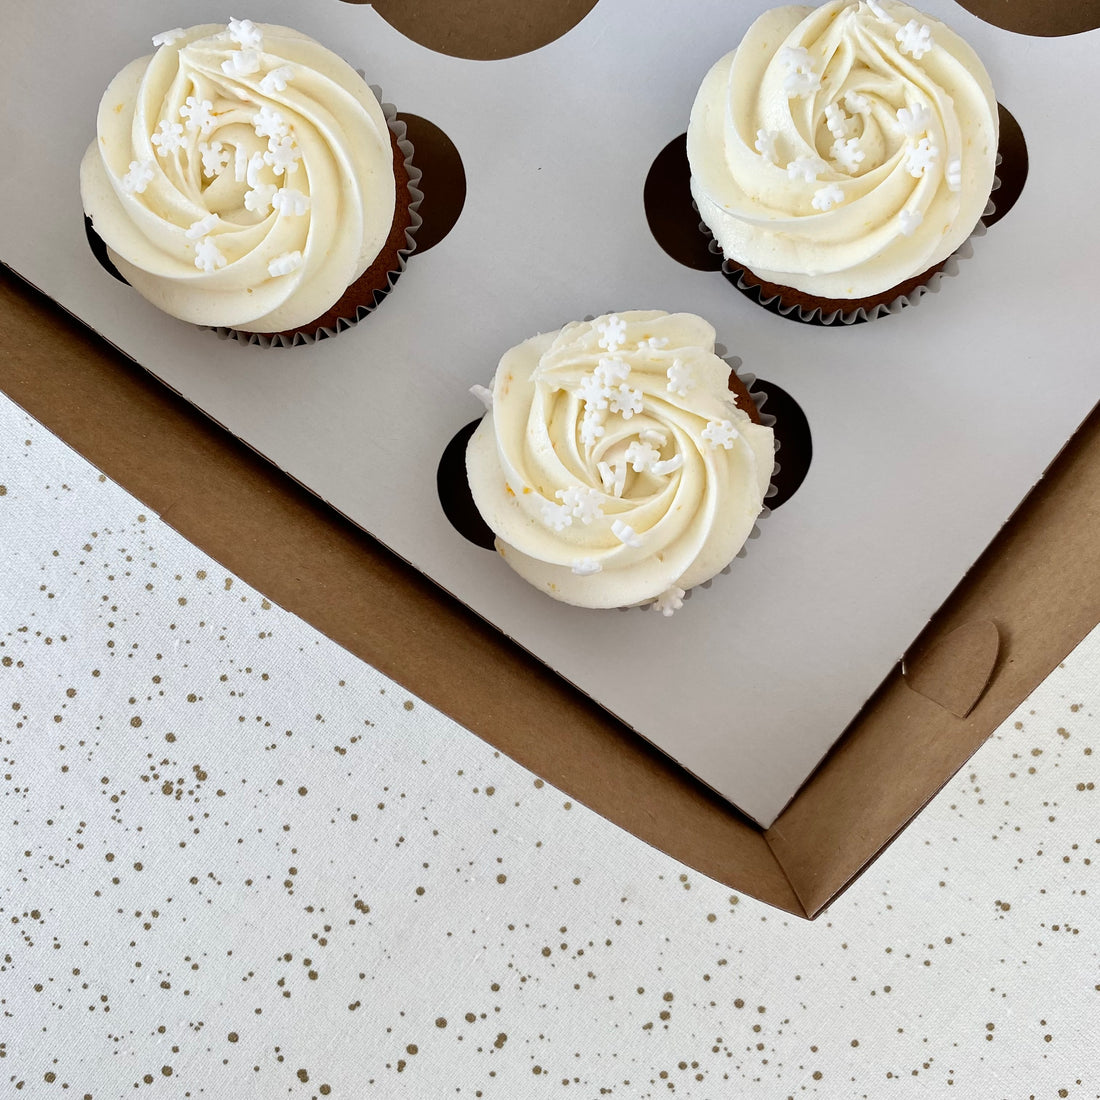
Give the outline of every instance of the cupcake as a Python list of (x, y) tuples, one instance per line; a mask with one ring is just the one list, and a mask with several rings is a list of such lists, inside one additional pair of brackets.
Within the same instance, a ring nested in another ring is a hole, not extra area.
[(287, 28), (234, 19), (228, 24), (177, 29), (154, 36), (155, 53), (128, 64), (110, 83), (98, 107), (97, 136), (82, 160), (80, 180), (83, 207), (113, 264), (129, 284), (156, 306), (183, 321), (245, 333), (280, 334), (285, 341), (346, 327), (390, 288), (411, 249), (419, 193), (410, 189), (410, 147), (403, 139), (403, 125), (387, 118), (374, 92), (346, 62), (311, 38)]
[(537, 335), (504, 353), (490, 389), (480, 392), (489, 408), (467, 445), (466, 466), (473, 502), (494, 533), (497, 551), (520, 576), (555, 599), (588, 608), (613, 608), (652, 603), (667, 616), (680, 606), (686, 591), (723, 571), (740, 551), (762, 511), (774, 464), (773, 432), (763, 425), (748, 390), (715, 351), (715, 329), (698, 316), (636, 310), (568, 324), (559, 331)]
[(993, 184), (998, 142), (998, 108), (990, 79), (974, 50), (945, 25), (895, 0), (834, 0), (821, 8), (783, 7), (764, 13), (749, 29), (739, 47), (712, 66), (692, 107), (687, 141), (692, 197), (726, 260), (724, 270), (766, 299), (777, 298), (783, 312), (798, 309), (800, 319), (851, 320), (878, 315), (896, 303), (907, 304), (971, 234), (985, 210)]

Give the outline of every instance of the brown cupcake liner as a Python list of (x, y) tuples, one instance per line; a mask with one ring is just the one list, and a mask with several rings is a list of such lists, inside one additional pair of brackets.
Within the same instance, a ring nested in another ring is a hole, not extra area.
[(414, 148), (408, 137), (405, 123), (398, 118), (395, 105), (383, 101), (381, 88), (371, 84), (371, 90), (379, 101), (390, 132), (394, 169), (399, 199), (403, 189), (408, 195), (408, 203), (398, 202), (388, 238), (377, 258), (328, 311), (307, 325), (276, 333), (248, 332), (225, 327), (207, 328), (223, 339), (231, 339), (243, 345), (265, 347), (289, 347), (310, 344), (333, 337), (357, 324), (377, 307), (395, 286), (416, 246), (415, 233), (423, 222), (418, 209), (424, 197), (419, 185), (423, 173), (413, 164)]
[[(916, 304), (927, 293), (938, 293), (943, 278), (958, 275), (958, 261), (972, 257), (972, 241), (987, 232), (986, 220), (996, 211), (991, 197), (980, 219), (962, 245), (944, 260), (918, 275), (878, 294), (855, 300), (842, 300), (822, 298), (763, 280), (744, 265), (723, 256), (722, 249), (704, 221), (699, 222), (699, 231), (709, 238), (708, 251), (723, 258), (721, 273), (743, 294), (771, 312), (798, 322), (825, 327), (854, 325), (897, 313)], [(991, 193), (1000, 188), (1000, 180), (995, 174)], [(998, 152), (996, 164), (1000, 165), (1001, 157)]]

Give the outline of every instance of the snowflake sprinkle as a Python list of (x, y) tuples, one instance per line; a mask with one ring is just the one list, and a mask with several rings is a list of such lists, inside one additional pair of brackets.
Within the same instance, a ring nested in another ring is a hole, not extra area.
[(584, 376), (578, 386), (577, 395), (585, 404), (587, 410), (607, 409), (609, 399), (609, 388), (593, 373)]
[(282, 254), (270, 261), (268, 265), (268, 272), (271, 277), (277, 277), (289, 274), (302, 265), (303, 257), (300, 249)]
[(874, 0), (866, 0), (867, 7), (876, 17), (879, 20), (883, 22), (892, 22), (891, 18), (885, 10)]
[(903, 210), (898, 215), (900, 232), (905, 236), (911, 236), (921, 224), (923, 220), (923, 215), (921, 211), (917, 210)]
[(226, 266), (227, 260), (217, 247), (212, 237), (207, 236), (195, 244), (195, 267), (207, 273), (212, 273), (217, 269)]
[(588, 408), (583, 416), (579, 433), (581, 444), (587, 447), (593, 447), (605, 433), (605, 428), (603, 424), (603, 414), (595, 408)]
[(203, 218), (192, 223), (185, 233), (185, 237), (189, 240), (195, 241), (208, 236), (211, 232), (218, 224), (219, 218), (216, 213), (210, 213)]
[(627, 463), (616, 463), (612, 465), (605, 461), (597, 462), (597, 468), (605, 491), (619, 498), (624, 490), (627, 471)]
[(763, 129), (759, 129), (756, 133), (755, 148), (764, 158), (774, 164), (778, 159), (776, 140), (779, 136), (778, 132)]
[(632, 441), (625, 451), (625, 459), (632, 467), (636, 473), (640, 473), (650, 471), (655, 463), (660, 462), (660, 452), (647, 444), (639, 441)]
[(870, 109), (870, 100), (865, 96), (858, 92), (850, 91), (844, 95), (844, 102), (848, 109), (854, 113), (860, 114)]
[(259, 50), (262, 46), (262, 31), (249, 19), (240, 20), (231, 17), (227, 29), (230, 38), (237, 42), (244, 49)]
[(279, 139), (290, 135), (290, 126), (282, 114), (274, 108), (265, 105), (251, 118), (251, 123), (257, 136)]
[(728, 450), (732, 448), (735, 440), (739, 437), (739, 433), (730, 421), (724, 419), (719, 421), (711, 420), (701, 434), (702, 439), (714, 448), (721, 447)]
[(272, 205), (279, 213), (294, 215), (303, 215), (309, 210), (310, 200), (308, 196), (297, 190), (284, 187), (277, 190), (272, 200)]
[(908, 53), (916, 60), (920, 60), (926, 53), (930, 52), (934, 45), (931, 35), (931, 29), (926, 25), (920, 24), (915, 20), (910, 20), (907, 24), (899, 29), (895, 36), (903, 53)]
[(845, 196), (843, 190), (837, 185), (831, 183), (815, 191), (811, 201), (812, 206), (816, 209), (823, 212), (842, 202)]
[(616, 519), (611, 525), (612, 534), (623, 544), (635, 549), (641, 548), (644, 540), (632, 527), (620, 519)]
[(641, 413), (644, 408), (644, 398), (641, 390), (629, 387), (625, 382), (616, 388), (611, 394), (609, 402), (609, 411), (620, 414), (624, 420), (630, 420), (635, 413)]
[(196, 96), (189, 96), (179, 110), (180, 116), (185, 120), (186, 130), (193, 132), (198, 131), (203, 136), (207, 136), (215, 127), (217, 120), (213, 113), (213, 106), (210, 100), (204, 99), (200, 101)]
[(686, 594), (684, 590), (674, 585), (657, 597), (652, 605), (654, 610), (658, 611), (665, 617), (671, 617), (676, 610), (680, 610), (683, 606), (683, 599)]
[(950, 191), (956, 192), (961, 189), (961, 159), (957, 157), (948, 160), (945, 169), (945, 180)]
[(290, 66), (284, 65), (272, 70), (264, 76), (260, 82), (260, 90), (266, 95), (271, 95), (285, 90), (288, 83), (293, 79), (294, 71)]
[(816, 182), (819, 174), (827, 168), (826, 162), (820, 158), (815, 156), (798, 157), (787, 165), (788, 177), (792, 180), (802, 180), (806, 182)]
[(130, 162), (129, 169), (120, 182), (123, 190), (129, 193), (143, 193), (154, 176), (153, 161), (145, 160), (140, 162), (136, 161)]
[(629, 377), (631, 369), (628, 363), (622, 359), (605, 357), (600, 359), (592, 375), (603, 385), (609, 387), (614, 387), (626, 383)]
[(268, 150), (263, 156), (264, 161), (271, 167), (276, 175), (296, 172), (301, 158), (301, 153), (292, 136), (288, 135), (277, 140), (273, 138), (269, 139)]
[(650, 468), (650, 472), (654, 475), (660, 477), (666, 476), (680, 469), (684, 463), (684, 458), (681, 452), (673, 455), (670, 459), (653, 463)]
[(200, 143), (197, 148), (201, 158), (203, 173), (208, 177), (215, 177), (227, 168), (231, 157), (229, 152), (219, 140), (208, 143)]
[(543, 501), (541, 507), (541, 519), (544, 525), (556, 532), (560, 532), (572, 524), (573, 518), (569, 509), (563, 505), (553, 503), (549, 501)]
[(596, 574), (602, 571), (602, 565), (598, 562), (591, 558), (583, 558), (575, 562), (572, 566), (572, 571), (575, 575), (582, 576), (588, 576)]
[(938, 150), (929, 138), (923, 137), (916, 145), (909, 148), (906, 153), (905, 166), (911, 176), (919, 179), (935, 164), (938, 157)]
[(229, 58), (223, 61), (221, 68), (224, 74), (231, 77), (250, 75), (259, 71), (261, 66), (261, 55), (255, 49), (241, 49), (230, 54)]
[(831, 154), (834, 160), (847, 172), (853, 175), (857, 173), (860, 165), (866, 158), (865, 152), (861, 149), (858, 138), (853, 137), (845, 141), (837, 140), (832, 147)]
[(666, 386), (666, 390), (684, 398), (698, 383), (693, 365), (676, 358), (666, 372), (668, 381)]
[(910, 137), (916, 137), (926, 131), (932, 120), (932, 114), (924, 103), (916, 103), (910, 108), (900, 108), (897, 112), (897, 119), (904, 133)]
[(570, 512), (571, 516), (578, 519), (586, 526), (591, 524), (595, 520), (604, 516), (600, 501), (600, 494), (594, 489), (582, 486), (575, 486), (556, 491), (555, 496), (562, 501), (562, 506)]
[(837, 103), (829, 103), (825, 108), (825, 118), (827, 127), (834, 138), (838, 140), (847, 138), (853, 129), (853, 121)]
[(596, 325), (597, 331), (601, 334), (598, 342), (598, 346), (612, 353), (624, 346), (626, 324), (616, 315), (612, 314), (607, 317), (606, 321), (602, 321)]
[(784, 90), (789, 97), (804, 97), (819, 89), (821, 85), (821, 76), (813, 70), (813, 62), (808, 50), (804, 47), (783, 47), (775, 57), (785, 73), (783, 82)]
[(165, 157), (183, 147), (184, 143), (184, 129), (182, 123), (172, 122), (163, 118), (158, 125), (158, 132), (153, 133), (150, 138), (151, 143), (156, 147), (159, 155)]
[(241, 145), (237, 145), (235, 149), (234, 166), (235, 182), (241, 183), (246, 181), (250, 162), (250, 156), (246, 149)]
[(273, 205), (277, 189), (276, 185), (267, 183), (257, 180), (245, 195), (243, 200), (245, 208), (252, 213), (266, 215)]

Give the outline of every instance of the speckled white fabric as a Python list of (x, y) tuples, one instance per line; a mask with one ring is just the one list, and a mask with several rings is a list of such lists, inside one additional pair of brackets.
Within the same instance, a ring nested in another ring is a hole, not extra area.
[(227, 574), (3, 398), (0, 402), (0, 929), (0, 1094), (39, 1097), (480, 1097), (901, 1098), (1100, 1097), (1099, 880), (1100, 631), (1095, 631), (869, 871), (814, 924), (789, 917), (691, 872), (585, 810)]

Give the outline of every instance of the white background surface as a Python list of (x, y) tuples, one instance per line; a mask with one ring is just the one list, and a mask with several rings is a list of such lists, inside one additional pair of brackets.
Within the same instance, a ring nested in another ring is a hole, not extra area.
[(284, 1097), (629, 1098), (880, 1100), (884, 1097), (1095, 1098), (1100, 1095), (1098, 1047), (1100, 632), (1094, 632), (861, 878), (812, 925), (736, 894), (647, 847), (556, 791), (235, 579), (0, 397), (0, 865), (0, 1093), (17, 1097)]
[[(147, 51), (150, 34), (179, 24), (226, 17), (220, 6), (159, 0), (137, 6), (71, 1), (8, 10), (1, 69), (9, 130), (0, 179), (8, 198), (0, 213), (1, 257), (218, 420), (446, 587), (763, 823), (774, 818), (1099, 397), (1091, 318), (1071, 290), (1092, 284), (1100, 254), (1100, 220), (1078, 216), (1094, 206), (1100, 144), (1077, 140), (1078, 104), (1092, 102), (1098, 33), (1035, 40), (990, 27), (946, 0), (926, 3), (974, 44), (1029, 142), (1031, 177), (1015, 210), (978, 242), (958, 276), (904, 315), (838, 332), (797, 325), (752, 306), (715, 274), (685, 270), (663, 253), (648, 231), (640, 196), (655, 154), (683, 129), (698, 82), (715, 57), (734, 45), (757, 9), (715, 0), (672, 5), (603, 0), (576, 29), (540, 51), (499, 63), (443, 58), (403, 38), (366, 6), (315, 4), (304, 21), (298, 3), (257, 0), (246, 14), (257, 20), (295, 22), (363, 68), (389, 100), (442, 126), (460, 150), (469, 182), (465, 210), (447, 240), (412, 262), (395, 293), (358, 329), (314, 347), (271, 352), (240, 347), (162, 316), (100, 270), (84, 244), (76, 167), (93, 134), (95, 99), (121, 65)], [(448, 439), (481, 411), (466, 389), (488, 380), (502, 351), (532, 333), (608, 308), (686, 309), (707, 317), (747, 370), (778, 383), (801, 403), (814, 433), (814, 463), (800, 493), (767, 520), (745, 559), (673, 619), (582, 611), (550, 602), (451, 530), (436, 501), (434, 469)]]

